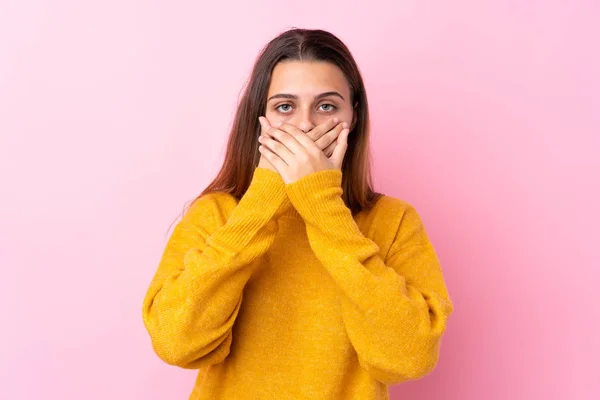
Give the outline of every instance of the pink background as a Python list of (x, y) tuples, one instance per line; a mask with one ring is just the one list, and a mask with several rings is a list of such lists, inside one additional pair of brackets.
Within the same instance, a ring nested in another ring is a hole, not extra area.
[(219, 168), (236, 98), (261, 46), (289, 26), (330, 29), (349, 45), (365, 76), (373, 119), (372, 140), (377, 190), (410, 201), (419, 210), (441, 259), (455, 307), (436, 370), (426, 378), (392, 388), (392, 399), (600, 399), (598, 262), (600, 199), (600, 111), (599, 3), (592, 1), (310, 1), (296, 2), (108, 1), (3, 0), (0, 4), (0, 305), (0, 399), (188, 399), (196, 372), (166, 366), (154, 354), (141, 320), (141, 302), (167, 240), (169, 227), (184, 205), (206, 186)]

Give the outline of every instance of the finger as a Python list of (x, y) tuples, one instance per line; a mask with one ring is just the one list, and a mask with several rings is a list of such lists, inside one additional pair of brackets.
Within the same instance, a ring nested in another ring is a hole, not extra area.
[(267, 132), (274, 139), (286, 147), (290, 152), (294, 154), (298, 154), (304, 151), (305, 146), (301, 144), (302, 139), (309, 140), (298, 128), (299, 133), (291, 134), (287, 132), (287, 130), (292, 131), (297, 128), (290, 124), (284, 122), (280, 122), (277, 128), (273, 127), (269, 128)]
[(259, 116), (259, 122), (261, 126), (261, 134), (266, 135), (268, 135), (268, 131), (270, 127), (271, 127), (269, 122), (266, 117), (262, 116)]
[(332, 143), (335, 142), (342, 130), (348, 127), (348, 124), (346, 122), (335, 125), (336, 126), (316, 141), (315, 142), (319, 148), (324, 148), (328, 146)]
[[(288, 147), (294, 154), (299, 154), (304, 151), (309, 150), (317, 150), (321, 151), (321, 148), (317, 148), (313, 140), (308, 135), (298, 128), (291, 124), (282, 121), (278, 125), (278, 132), (271, 129), (269, 132)], [(293, 132), (293, 135), (287, 132)]]
[(286, 165), (284, 161), (276, 154), (269, 150), (266, 146), (262, 145), (260, 145), (258, 149), (260, 153), (264, 156), (267, 161), (271, 163), (277, 171), (281, 174), (281, 173), (284, 169)]
[(328, 158), (333, 154), (333, 150), (334, 150), (337, 144), (337, 141), (333, 141), (332, 143), (323, 150), (323, 152), (326, 156)]
[(344, 156), (348, 146), (347, 144), (347, 140), (349, 132), (349, 128), (345, 128), (340, 134), (337, 140), (337, 145), (333, 152), (333, 153), (330, 159), (336, 166), (336, 167), (341, 168)]
[(318, 125), (310, 131), (305, 134), (314, 141), (318, 140), (321, 136), (328, 132), (336, 126), (339, 122), (338, 118), (333, 118), (328, 120), (322, 124)]
[(295, 137), (299, 136), (303, 136), (306, 135), (303, 131), (294, 125), (286, 122), (280, 122), (277, 126), (278, 129), (286, 132), (290, 134)]
[[(259, 142), (265, 147), (284, 161), (287, 165), (291, 165), (296, 158), (295, 153), (292, 153), (289, 148), (277, 140), (267, 136), (261, 135), (259, 138)], [(278, 131), (278, 130), (270, 127), (269, 132)]]

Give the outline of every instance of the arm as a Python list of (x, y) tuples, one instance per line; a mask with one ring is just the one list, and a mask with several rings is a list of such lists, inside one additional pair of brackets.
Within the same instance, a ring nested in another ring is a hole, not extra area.
[(232, 328), (241, 305), (243, 288), (251, 275), (254, 261), (266, 252), (273, 242), (277, 229), (276, 217), (282, 212), (286, 203), (285, 185), (278, 174), (264, 168), (257, 168), (247, 191), (233, 210), (226, 222), (219, 222), (223, 216), (217, 198), (225, 194), (207, 194), (196, 201), (175, 228), (166, 246), (157, 271), (146, 294), (143, 304), (143, 321), (150, 335), (155, 353), (167, 363), (185, 368), (198, 368), (223, 361), (228, 354), (232, 340)]
[(385, 260), (381, 257), (379, 246), (362, 234), (341, 197), (341, 170), (323, 170), (309, 175), (285, 186), (291, 202), (305, 220), (307, 233), (312, 249), (339, 287), (342, 315), (349, 338), (357, 352), (360, 364), (376, 379), (389, 385), (412, 379), (417, 379), (431, 372), (437, 363), (442, 335), (453, 307), (447, 291), (437, 255), (428, 238), (416, 210), (410, 205), (406, 209)]

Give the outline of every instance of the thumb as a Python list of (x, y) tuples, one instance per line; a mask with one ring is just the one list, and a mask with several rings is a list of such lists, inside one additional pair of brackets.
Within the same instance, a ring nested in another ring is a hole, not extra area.
[(341, 168), (342, 162), (346, 152), (348, 145), (347, 140), (349, 133), (349, 129), (345, 128), (340, 134), (337, 139), (337, 143), (335, 148), (330, 158), (330, 159), (334, 164), (337, 168)]

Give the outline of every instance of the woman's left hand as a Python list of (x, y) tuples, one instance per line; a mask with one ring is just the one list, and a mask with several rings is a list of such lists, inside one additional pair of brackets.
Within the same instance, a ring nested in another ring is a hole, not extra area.
[(347, 141), (349, 130), (346, 126), (336, 139), (337, 143), (331, 156), (327, 157), (321, 149), (300, 129), (288, 123), (283, 122), (276, 127), (270, 126), (264, 131), (272, 137), (260, 135), (259, 140), (260, 144), (259, 150), (277, 170), (286, 184), (294, 182), (312, 173), (324, 170), (333, 169), (341, 170), (342, 162), (347, 149)]

